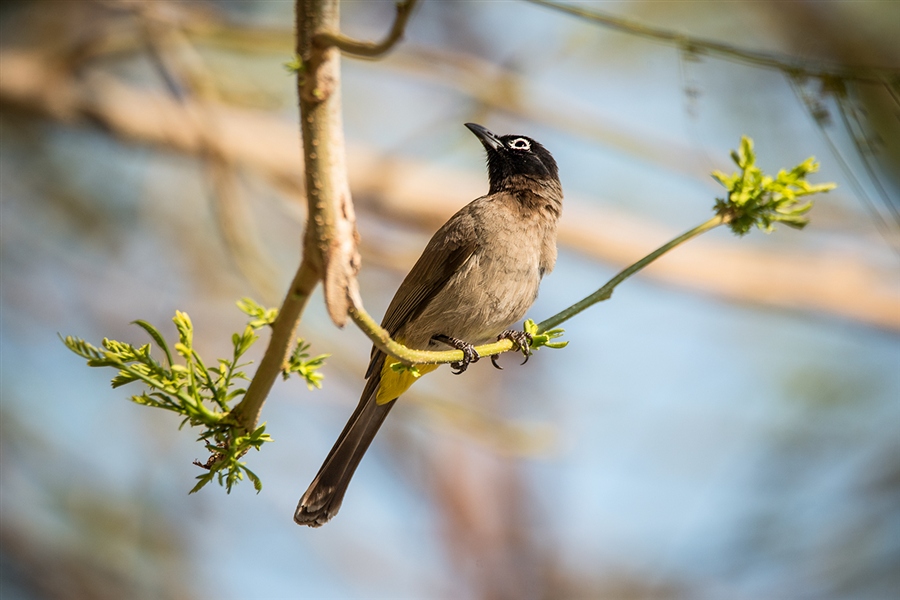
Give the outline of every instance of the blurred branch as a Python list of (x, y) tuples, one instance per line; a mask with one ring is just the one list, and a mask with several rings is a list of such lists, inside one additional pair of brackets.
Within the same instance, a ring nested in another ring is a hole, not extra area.
[(432, 499), (440, 527), (438, 539), (442, 542), (454, 575), (450, 597), (500, 600), (572, 597), (554, 594), (551, 566), (556, 554), (532, 525), (547, 517), (541, 511), (539, 497), (527, 483), (522, 463), (504, 457), (488, 455), (465, 440), (439, 434), (433, 436), (418, 458), (422, 475), (416, 483), (425, 486)]
[(355, 40), (336, 31), (324, 31), (316, 34), (313, 38), (313, 44), (324, 49), (333, 46), (345, 53), (361, 57), (372, 58), (379, 57), (393, 48), (402, 37), (408, 20), (417, 1), (418, 0), (405, 0), (396, 4), (396, 16), (391, 29), (385, 39), (378, 43), (364, 42)]
[[(900, 255), (900, 236), (892, 235), (894, 228), (900, 229), (900, 211), (891, 199), (875, 168), (874, 163), (875, 152), (873, 148), (873, 141), (867, 138), (864, 126), (847, 98), (848, 90), (844, 88), (835, 92), (837, 109), (846, 132), (852, 141), (858, 156), (870, 181), (874, 186), (881, 204), (886, 208), (893, 226), (889, 225), (887, 220), (869, 196), (860, 188), (858, 195), (863, 199), (865, 204), (870, 211), (886, 242)], [(849, 166), (845, 174), (851, 180), (859, 179), (850, 171)], [(832, 153), (838, 155), (837, 148), (832, 145)], [(819, 124), (822, 133), (827, 135), (824, 126)], [(840, 160), (842, 166), (846, 166), (846, 161)]]
[(256, 231), (251, 214), (243, 210), (235, 161), (215, 150), (219, 145), (212, 142), (221, 134), (213, 111), (208, 110), (209, 103), (219, 99), (216, 87), (202, 58), (175, 22), (158, 17), (158, 6), (151, 4), (140, 4), (133, 7), (133, 12), (152, 61), (171, 94), (183, 108), (187, 118), (196, 122), (196, 130), (200, 136), (202, 156), (213, 192), (212, 203), (221, 235), (228, 251), (238, 270), (262, 297), (266, 304), (273, 303), (276, 293), (273, 283), (276, 279), (272, 261), (261, 248), (255, 235)]
[[(835, 160), (844, 174), (855, 195), (869, 213), (876, 228), (889, 246), (900, 255), (900, 236), (879, 209), (835, 141), (827, 126), (831, 122), (830, 113), (819, 97), (807, 91), (803, 81), (791, 77), (790, 82), (793, 91), (803, 104)], [(872, 152), (868, 144), (860, 140), (857, 133), (851, 125), (846, 112), (849, 108), (846, 101), (847, 87), (840, 85), (834, 92), (836, 109), (840, 116), (846, 132), (851, 139), (870, 179), (880, 194), (882, 203), (886, 205), (894, 220), (894, 224), (900, 226), (900, 215), (888, 196), (870, 161)]]
[[(652, 162), (661, 168), (695, 174), (709, 170), (689, 147), (672, 148), (673, 140), (662, 140), (642, 135), (638, 136), (619, 125), (614, 117), (598, 115), (594, 107), (580, 106), (569, 96), (551, 87), (536, 87), (533, 82), (509, 66), (495, 63), (472, 54), (443, 51), (434, 47), (410, 43), (390, 61), (383, 62), (372, 68), (416, 76), (419, 81), (444, 88), (450, 92), (463, 94), (483, 107), (531, 120), (540, 120), (569, 133), (611, 145), (642, 160)], [(229, 22), (223, 15), (193, 9), (192, 5), (168, 4), (167, 14), (175, 10), (188, 13), (168, 20), (196, 46), (249, 54), (273, 54), (282, 56), (291, 51), (294, 32), (288, 29), (254, 24)], [(90, 57), (95, 60), (106, 52), (108, 56), (142, 50), (139, 41), (131, 31), (124, 35), (120, 28), (109, 32), (96, 44)]]
[(866, 131), (857, 112), (851, 104), (845, 88), (835, 93), (839, 115), (844, 126), (855, 147), (867, 174), (877, 190), (881, 203), (887, 208), (895, 225), (900, 227), (900, 210), (891, 200), (884, 184), (879, 177), (873, 164), (875, 152), (873, 148), (875, 142), (866, 135)]
[[(898, 94), (900, 87), (900, 70), (893, 68), (874, 67), (796, 58), (786, 55), (748, 50), (719, 42), (696, 38), (670, 30), (650, 26), (606, 13), (561, 3), (554, 0), (526, 0), (532, 3), (566, 13), (611, 29), (644, 38), (676, 45), (684, 55), (710, 55), (730, 61), (773, 69), (780, 71), (790, 80), (795, 92), (801, 87), (804, 80), (813, 79), (821, 83), (823, 88), (834, 92), (837, 97), (838, 107), (849, 135), (857, 146), (857, 152), (870, 179), (878, 191), (882, 203), (893, 213), (897, 209), (888, 197), (877, 175), (872, 167), (867, 149), (860, 146), (857, 135), (846, 119), (846, 88), (852, 83), (872, 84), (884, 87), (894, 100), (895, 108), (900, 105)], [(861, 185), (856, 182), (853, 186), (859, 198), (873, 215), (875, 223), (888, 245), (897, 251), (896, 237)], [(848, 165), (830, 139), (821, 120), (815, 119), (833, 153), (851, 182), (857, 179)]]
[(778, 54), (753, 51), (718, 42), (696, 38), (669, 30), (650, 26), (606, 13), (590, 10), (550, 0), (525, 0), (532, 3), (569, 14), (614, 30), (649, 39), (673, 44), (695, 54), (707, 54), (738, 62), (776, 69), (792, 76), (822, 79), (836, 78), (848, 81), (871, 83), (890, 86), (900, 84), (900, 71), (894, 69), (838, 64), (821, 61), (801, 59)]
[[(894, 266), (882, 267), (861, 261), (843, 250), (785, 257), (772, 252), (703, 239), (652, 265), (644, 272), (656, 280), (738, 301), (822, 313), (900, 332), (900, 316), (896, 308), (900, 300)], [(189, 154), (201, 153), (200, 133), (172, 98), (125, 84), (115, 78), (91, 70), (80, 79), (50, 69), (37, 54), (7, 51), (0, 52), (0, 104), (5, 114), (9, 111), (40, 116), (67, 123), (98, 126), (123, 139)], [(484, 192), (482, 177), (437, 167), (422, 161), (397, 158), (386, 164), (384, 157), (364, 147), (352, 147), (350, 162), (354, 165), (352, 185), (360, 199), (359, 206), (398, 221), (433, 230), (459, 208), (459, 197), (474, 197)], [(275, 184), (295, 194), (303, 193), (302, 169), (293, 126), (262, 111), (235, 109), (209, 102), (207, 106), (221, 129), (216, 139), (209, 141), (218, 153), (261, 172)], [(560, 226), (560, 242), (592, 257), (613, 264), (626, 265), (653, 243), (670, 235), (667, 230), (572, 198)], [(429, 202), (421, 203), (421, 189), (431, 189)]]

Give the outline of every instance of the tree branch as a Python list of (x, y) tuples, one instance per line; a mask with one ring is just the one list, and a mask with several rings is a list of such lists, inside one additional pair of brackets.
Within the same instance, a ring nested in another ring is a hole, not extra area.
[(326, 306), (333, 321), (339, 326), (345, 325), (349, 303), (348, 286), (354, 285), (360, 259), (356, 246), (355, 218), (347, 180), (340, 100), (340, 56), (336, 48), (318, 48), (312, 41), (315, 35), (324, 30), (336, 30), (339, 25), (338, 0), (296, 0), (297, 55), (301, 57), (305, 69), (297, 74), (298, 93), (304, 157), (308, 215), (301, 263), (275, 322), (269, 344), (244, 398), (231, 414), (245, 430), (252, 431), (259, 419), (262, 406), (290, 352), (294, 333), (311, 292), (320, 278), (324, 282)]
[[(743, 236), (754, 227), (770, 233), (777, 223), (800, 230), (808, 224), (807, 214), (814, 204), (808, 197), (835, 189), (835, 183), (812, 184), (806, 180), (807, 175), (818, 171), (819, 165), (812, 156), (789, 170), (781, 169), (776, 176), (766, 175), (757, 165), (752, 139), (743, 136), (738, 150), (732, 151), (731, 156), (739, 170), (730, 174), (715, 170), (712, 175), (727, 191), (727, 198), (717, 198), (714, 207), (716, 216), (665, 244), (622, 271), (594, 293), (540, 324), (526, 322), (525, 331), (533, 336), (530, 342), (533, 349), (541, 346), (562, 347), (562, 342), (549, 342), (563, 332), (552, 329), (589, 307), (609, 298), (616, 286), (670, 250), (719, 225), (729, 224), (733, 233)], [(364, 330), (381, 349), (401, 359), (386, 332), (376, 326), (367, 314), (354, 314), (354, 321), (362, 321)], [(476, 350), (480, 356), (490, 355), (507, 350), (498, 342), (495, 348), (482, 347)], [(428, 358), (430, 363), (441, 362), (436, 355), (420, 354), (414, 362)], [(353, 296), (354, 305), (359, 303), (358, 293)]]
[(580, 301), (539, 323), (537, 331), (542, 332), (552, 329), (593, 305), (610, 298), (616, 286), (645, 267), (670, 250), (683, 243), (701, 234), (727, 222), (728, 218), (718, 215), (665, 244), (642, 259), (625, 268), (595, 292)]
[[(544, 333), (560, 325), (591, 306), (609, 299), (618, 285), (669, 251), (695, 237), (728, 222), (728, 217), (718, 215), (684, 233), (663, 245), (635, 263), (621, 271), (592, 294), (539, 323), (537, 327), (538, 333)], [(392, 340), (389, 333), (383, 329), (358, 305), (354, 304), (350, 313), (351, 318), (372, 341), (378, 349), (389, 354), (407, 364), (440, 364), (460, 361), (464, 358), (461, 350), (438, 352), (411, 349)], [(501, 341), (474, 347), (479, 356), (490, 356), (512, 350), (513, 346), (510, 340)]]
[(259, 421), (262, 407), (275, 381), (280, 374), (293, 345), (294, 333), (311, 294), (319, 280), (318, 273), (304, 257), (293, 280), (275, 321), (272, 325), (271, 336), (266, 350), (241, 402), (231, 410), (231, 417), (247, 432), (253, 431)]
[(324, 285), (326, 307), (332, 320), (341, 328), (346, 322), (349, 303), (349, 287), (359, 269), (360, 259), (357, 249), (358, 236), (355, 225), (355, 215), (348, 184), (341, 110), (340, 55), (336, 47), (321, 47), (312, 42), (314, 37), (324, 31), (336, 31), (339, 26), (339, 0), (297, 0), (297, 53), (304, 67), (297, 75), (303, 144), (308, 215), (303, 254), (319, 272)]
[[(629, 277), (635, 274), (672, 249), (707, 231), (729, 222), (729, 216), (718, 215), (675, 238), (621, 271), (595, 292), (565, 309), (537, 324), (537, 333), (544, 333), (558, 326), (591, 306), (610, 298), (615, 288)], [(463, 360), (463, 352), (458, 350), (435, 352), (410, 349), (391, 339), (389, 333), (378, 325), (361, 307), (361, 301), (356, 294), (350, 314), (352, 319), (379, 349), (407, 364), (441, 364)], [(483, 357), (502, 353), (514, 349), (511, 340), (504, 339), (497, 342), (475, 347), (478, 354)]]
[(593, 10), (586, 10), (577, 6), (571, 6), (551, 0), (525, 0), (532, 3), (569, 14), (615, 30), (645, 38), (674, 44), (692, 53), (717, 55), (723, 58), (749, 64), (777, 69), (792, 76), (811, 77), (819, 79), (836, 78), (845, 80), (886, 85), (897, 85), (900, 80), (900, 70), (839, 64), (810, 60), (801, 60), (790, 56), (747, 50), (719, 42), (691, 37), (674, 31), (653, 27), (637, 22)]
[(417, 1), (418, 0), (405, 0), (396, 4), (396, 16), (391, 29), (385, 39), (378, 43), (366, 42), (355, 40), (338, 32), (328, 31), (317, 33), (313, 39), (313, 44), (323, 49), (335, 47), (344, 53), (360, 57), (371, 58), (379, 57), (392, 49), (402, 37), (408, 20)]

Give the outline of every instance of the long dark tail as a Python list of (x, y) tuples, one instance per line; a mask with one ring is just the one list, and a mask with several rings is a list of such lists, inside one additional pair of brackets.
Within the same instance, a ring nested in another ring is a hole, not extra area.
[(381, 377), (381, 366), (379, 363), (368, 379), (359, 403), (316, 476), (301, 499), (295, 512), (294, 519), (296, 523), (317, 528), (327, 522), (337, 514), (348, 485), (359, 463), (388, 413), (396, 402), (392, 401), (381, 405), (376, 404), (376, 395)]

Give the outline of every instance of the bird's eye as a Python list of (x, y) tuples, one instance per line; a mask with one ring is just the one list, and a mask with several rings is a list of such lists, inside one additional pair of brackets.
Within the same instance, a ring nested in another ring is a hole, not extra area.
[(527, 139), (523, 138), (517, 138), (511, 141), (507, 144), (511, 149), (520, 150), (530, 150), (531, 144)]

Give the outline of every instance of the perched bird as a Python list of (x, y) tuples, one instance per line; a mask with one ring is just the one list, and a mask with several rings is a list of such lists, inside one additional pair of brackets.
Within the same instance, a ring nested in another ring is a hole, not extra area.
[[(526, 334), (506, 329), (523, 317), (536, 298), (542, 276), (553, 269), (556, 259), (557, 222), (561, 212), (563, 196), (556, 163), (550, 153), (534, 139), (518, 135), (498, 136), (478, 124), (465, 124), (480, 139), (486, 151), (490, 188), (488, 194), (473, 201), (454, 214), (434, 235), (396, 293), (387, 310), (382, 325), (394, 339), (410, 348), (425, 350), (447, 350), (447, 345), (464, 351), (464, 360), (451, 365), (459, 373), (480, 357), (473, 347), (506, 337), (527, 354), (528, 340)], [(394, 402), (416, 379), (409, 371), (391, 369), (397, 361), (374, 348), (366, 374), (367, 381), (358, 405), (298, 506), (294, 516), (295, 523), (317, 527), (329, 521), (338, 511), (351, 477)], [(418, 365), (421, 374), (437, 369), (437, 365)]]

